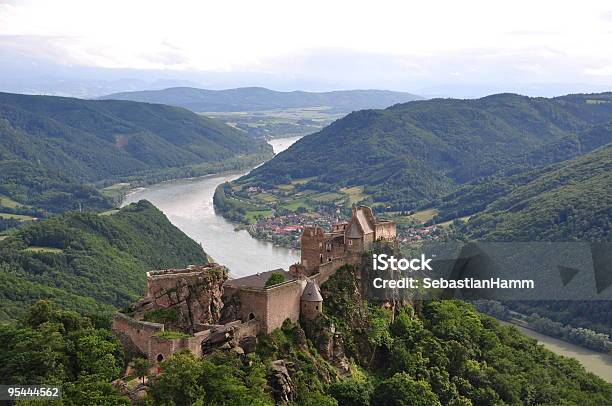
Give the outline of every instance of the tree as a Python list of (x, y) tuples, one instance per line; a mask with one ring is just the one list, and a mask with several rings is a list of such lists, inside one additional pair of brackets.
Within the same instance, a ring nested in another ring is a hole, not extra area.
[(144, 384), (145, 382), (145, 378), (148, 374), (148, 370), (151, 364), (150, 363), (146, 358), (138, 357), (133, 360), (133, 365), (134, 371), (137, 377), (142, 379), (142, 383)]
[(265, 284), (266, 287), (268, 287), (276, 285), (285, 282), (285, 278), (283, 274), (279, 272), (273, 272), (267, 280)]
[(202, 371), (199, 361), (194, 358), (192, 354), (184, 352), (178, 352), (163, 362), (161, 373), (150, 380), (150, 388), (149, 392), (155, 404), (185, 406), (190, 405), (199, 400), (203, 400), (205, 395), (204, 389), (198, 383)]
[(332, 384), (328, 390), (330, 395), (337, 400), (339, 406), (368, 406), (370, 403), (370, 397), (373, 391), (371, 383), (364, 379), (359, 380), (354, 378), (351, 378)]
[(91, 330), (77, 339), (75, 343), (76, 349), (76, 356), (79, 370), (86, 374), (93, 374), (101, 376), (109, 381), (118, 377), (123, 367), (123, 349), (117, 341), (107, 339), (108, 332), (103, 330)]
[(130, 402), (128, 398), (123, 396), (109, 383), (104, 380), (104, 378), (96, 375), (83, 375), (76, 381), (65, 384), (63, 388), (64, 392), (63, 394), (62, 403), (69, 406), (89, 405), (94, 406), (129, 406)]
[(413, 380), (407, 373), (397, 373), (392, 377), (384, 381), (377, 386), (372, 396), (371, 404), (374, 406), (441, 406), (441, 404), (436, 396), (431, 390), (430, 386), (426, 382)]

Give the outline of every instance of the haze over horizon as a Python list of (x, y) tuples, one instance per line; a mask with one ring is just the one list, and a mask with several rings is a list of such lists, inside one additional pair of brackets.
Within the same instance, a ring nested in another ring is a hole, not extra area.
[(389, 1), (370, 2), (350, 1), (290, 3), (278, 1), (255, 2), (235, 1), (208, 3), (189, 1), (159, 2), (79, 1), (61, 0), (51, 2), (18, 0), (0, 0), (0, 91), (94, 97), (115, 92), (185, 86), (213, 89), (258, 86), (284, 91), (292, 90), (323, 91), (347, 89), (382, 89), (402, 91), (429, 96), (476, 97), (499, 92), (512, 92), (530, 95), (552, 96), (575, 92), (595, 92), (612, 90), (612, 5), (605, 1), (586, 1), (579, 4), (563, 4), (551, 1), (490, 2), (479, 0), (468, 4), (448, 1), (412, 4)]

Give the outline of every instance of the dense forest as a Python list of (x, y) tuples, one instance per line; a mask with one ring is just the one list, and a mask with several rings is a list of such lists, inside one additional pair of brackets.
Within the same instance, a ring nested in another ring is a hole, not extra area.
[(16, 319), (20, 317), (28, 305), (39, 299), (51, 299), (67, 310), (86, 311), (90, 313), (111, 312), (116, 308), (129, 304), (141, 295), (145, 286), (145, 272), (152, 269), (161, 269), (206, 263), (206, 255), (200, 246), (171, 224), (163, 214), (146, 200), (125, 207), (111, 215), (101, 215), (91, 212), (65, 214), (28, 224), (0, 241), (0, 319)]
[[(475, 185), (472, 189), (466, 188), (463, 196), (452, 203), (446, 203), (445, 211), (456, 217), (474, 214), (461, 231), (473, 239), (499, 241), (610, 241), (612, 225), (612, 146), (607, 146), (574, 159), (531, 173), (503, 179), (498, 182)], [(461, 206), (467, 201), (469, 209)]]
[(102, 97), (101, 99), (128, 100), (142, 102), (166, 104), (186, 108), (196, 112), (239, 112), (312, 107), (323, 107), (332, 112), (343, 112), (348, 113), (355, 110), (374, 108), (383, 108), (396, 104), (421, 99), (421, 97), (408, 93), (379, 90), (358, 90), (323, 92), (307, 92), (303, 91), (281, 92), (259, 87), (250, 87), (221, 90), (212, 90), (184, 87), (176, 87), (163, 90), (140, 91), (117, 93)]
[(154, 177), (162, 173), (176, 172), (176, 177), (210, 172), (212, 165), (247, 155), (257, 156), (260, 161), (272, 155), (271, 147), (263, 141), (252, 139), (236, 129), (181, 108), (124, 101), (97, 101), (45, 96), (32, 96), (0, 93), (0, 195), (5, 195), (21, 203), (57, 212), (77, 209), (79, 202), (93, 209), (106, 206), (108, 202), (92, 189), (81, 185), (95, 183), (104, 186), (137, 176)]
[[(456, 301), (432, 301), (389, 307), (362, 299), (354, 269), (346, 265), (321, 286), (325, 304), (323, 314), (313, 321), (285, 322), (282, 328), (261, 339), (254, 353), (241, 356), (233, 352), (219, 351), (198, 360), (188, 353), (177, 353), (160, 364), (162, 374), (149, 376), (147, 404), (168, 405), (272, 405), (279, 401), (279, 396), (288, 396), (290, 405), (368, 406), (503, 405), (603, 405), (612, 403), (612, 386), (584, 369), (577, 361), (555, 355), (512, 327), (501, 326), (496, 320), (478, 313), (471, 305)], [(102, 319), (59, 309), (49, 302), (40, 301), (34, 304), (16, 324), (0, 326), (0, 344), (5, 349), (0, 356), (0, 383), (56, 383), (64, 386), (63, 405), (126, 405), (130, 402), (110, 381), (119, 378), (124, 365), (132, 359), (136, 366), (140, 359), (125, 352)], [(287, 371), (283, 383), (292, 392), (278, 393), (275, 367), (280, 361)], [(333, 353), (325, 349), (332, 345)], [(150, 375), (145, 369), (141, 376)]]
[(366, 110), (355, 112), (335, 122), (317, 133), (304, 137), (288, 149), (254, 170), (241, 181), (268, 187), (273, 187), (299, 179), (307, 179), (314, 190), (337, 190), (342, 187), (363, 186), (372, 203), (383, 203), (388, 210), (411, 210), (432, 202), (464, 184), (483, 181), (487, 177), (500, 174), (504, 176), (521, 173), (580, 155), (612, 141), (612, 133), (608, 124), (612, 119), (612, 93), (567, 96), (550, 99), (501, 94), (473, 100), (438, 99), (412, 102), (398, 105), (382, 110)]

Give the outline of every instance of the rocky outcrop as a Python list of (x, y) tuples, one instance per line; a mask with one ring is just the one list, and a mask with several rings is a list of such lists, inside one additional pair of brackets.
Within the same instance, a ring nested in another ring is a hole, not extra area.
[(202, 355), (209, 354), (216, 350), (227, 351), (232, 351), (239, 355), (244, 355), (255, 351), (257, 346), (256, 330), (254, 329), (253, 322), (249, 323), (243, 323), (239, 320), (233, 322), (212, 327), (208, 338), (202, 342)]
[(284, 360), (277, 360), (272, 362), (272, 372), (269, 378), (269, 384), (276, 403), (288, 403), (296, 400), (296, 396), (297, 394), (296, 389), (292, 381), (286, 364)]
[(340, 333), (336, 331), (336, 327), (325, 315), (321, 314), (314, 320), (301, 319), (301, 324), (306, 337), (312, 340), (317, 351), (321, 356), (339, 369), (343, 373), (349, 373), (349, 363), (344, 351), (344, 344)]
[(222, 298), (223, 292), (223, 284), (227, 278), (227, 270), (223, 267), (209, 263), (209, 265), (200, 267), (192, 267), (182, 270), (154, 271), (147, 274), (147, 295), (133, 306), (134, 313), (146, 318), (147, 313), (152, 321), (160, 322), (170, 329), (193, 333), (198, 330), (197, 325), (209, 325), (219, 323), (223, 306)]

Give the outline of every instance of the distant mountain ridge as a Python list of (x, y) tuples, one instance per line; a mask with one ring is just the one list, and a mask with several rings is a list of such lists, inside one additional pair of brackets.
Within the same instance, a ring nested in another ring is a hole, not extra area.
[(612, 141), (612, 133), (602, 126), (612, 121), (612, 93), (587, 95), (570, 95), (551, 99), (533, 98), (511, 94), (500, 94), (474, 100), (436, 99), (401, 104), (382, 110), (365, 110), (352, 113), (314, 134), (308, 135), (243, 178), (240, 182), (253, 182), (272, 187), (298, 179), (307, 179), (311, 187), (317, 190), (336, 190), (341, 187), (362, 185), (372, 204), (379, 203), (392, 210), (411, 210), (446, 194), (459, 186), (503, 171), (508, 175), (525, 171), (577, 156)]
[(278, 109), (316, 107), (327, 106), (332, 112), (343, 112), (347, 113), (352, 111), (371, 108), (384, 108), (399, 103), (422, 99), (422, 97), (408, 93), (383, 90), (354, 90), (323, 92), (312, 92), (300, 91), (282, 92), (260, 87), (249, 87), (221, 90), (211, 90), (187, 87), (175, 87), (162, 90), (139, 91), (116, 93), (101, 97), (99, 99), (127, 100), (151, 103), (165, 104), (182, 107), (197, 112), (215, 112), (254, 111)]
[(152, 173), (197, 165), (218, 163), (225, 160), (248, 155), (271, 156), (271, 147), (263, 141), (251, 139), (240, 131), (182, 108), (126, 101), (92, 100), (47, 96), (35, 96), (0, 93), (0, 168), (5, 167), (0, 173), (0, 193), (14, 198), (23, 203), (36, 199), (46, 189), (36, 175), (24, 177), (25, 173), (41, 173), (51, 181), (81, 183), (118, 179), (137, 174)]

